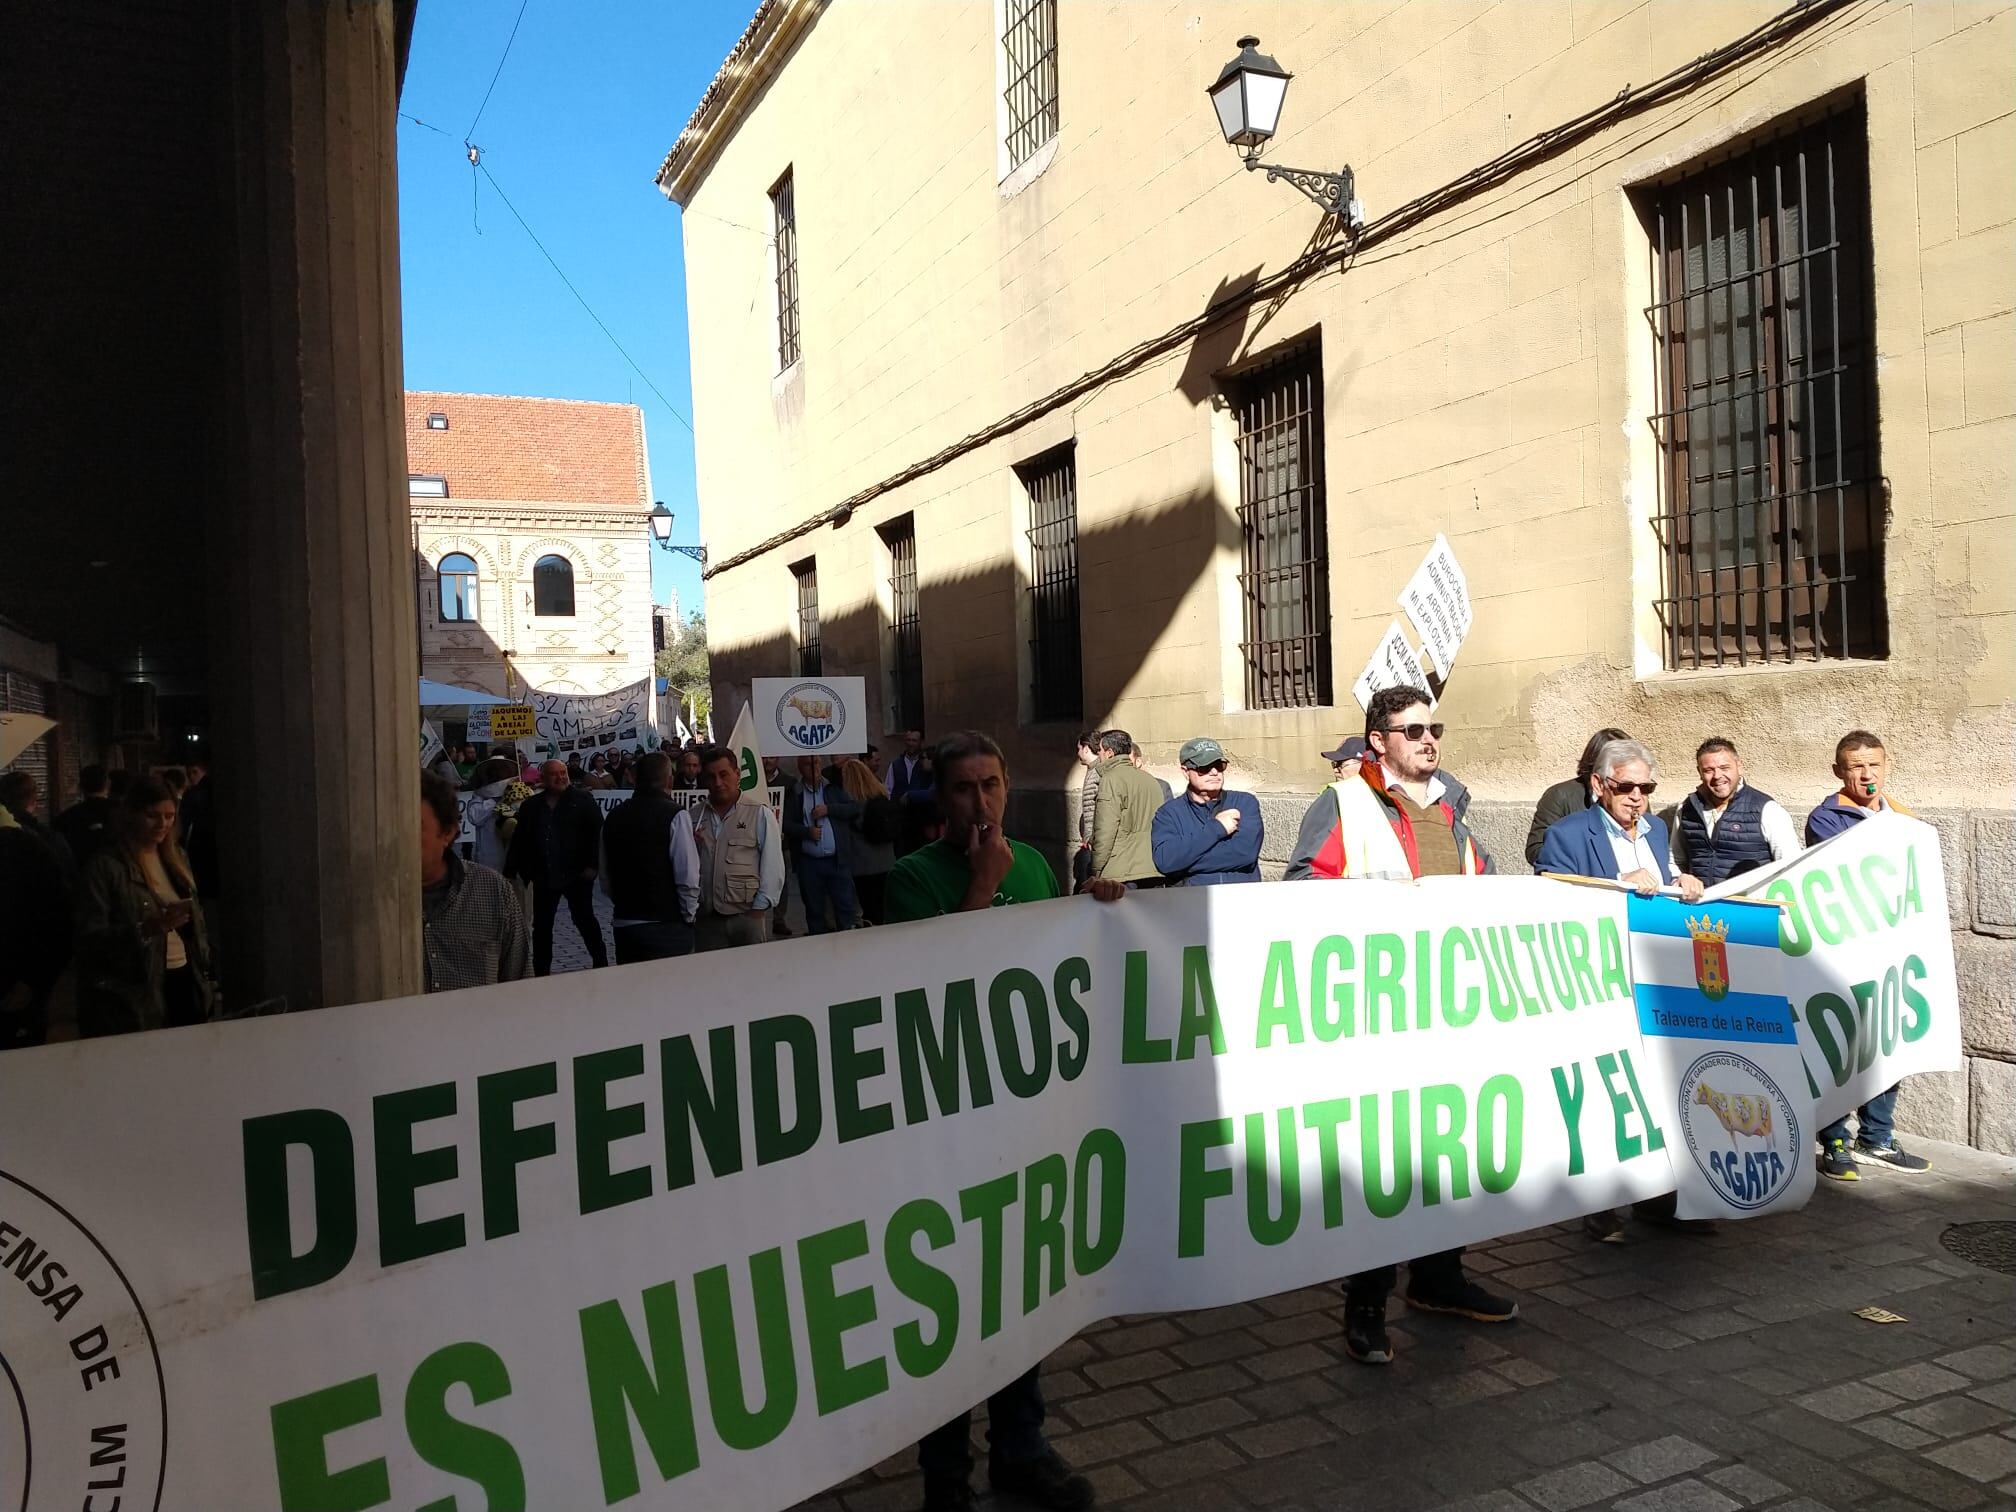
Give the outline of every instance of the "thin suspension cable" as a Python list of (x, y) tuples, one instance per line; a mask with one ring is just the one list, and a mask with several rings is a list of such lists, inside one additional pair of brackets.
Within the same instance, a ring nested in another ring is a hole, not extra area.
[(478, 159), (474, 166), (485, 178), (572, 295), (633, 370), (672, 415), (691, 433), (692, 425), (630, 354), (610, 328), (594, 310), (501, 187), (485, 162)]
[(520, 8), (495, 71), (476, 113), (464, 135), (465, 144), (472, 138), (477, 125), (480, 121), (503, 70), (530, 0), (521, 0)]

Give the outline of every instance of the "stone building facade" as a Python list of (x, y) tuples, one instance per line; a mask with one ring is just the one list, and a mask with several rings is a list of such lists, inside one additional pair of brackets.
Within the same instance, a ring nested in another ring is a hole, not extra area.
[(630, 404), (410, 391), (404, 396), (423, 676), (455, 685), (518, 698), (527, 687), (594, 694), (648, 677), (654, 660), (648, 512), (652, 504), (641, 409)]
[[(1640, 0), (1269, 4), (766, 0), (659, 172), (683, 219), (710, 638), (724, 708), (753, 677), (820, 668), (868, 677), (883, 728), (985, 725), (1005, 740), (1024, 833), (1066, 843), (1077, 727), (1125, 726), (1166, 772), (1185, 737), (1214, 734), (1266, 807), (1277, 862), (1334, 737), (1363, 725), (1351, 688), (1438, 532), (1466, 568), (1477, 621), (1440, 693), (1448, 763), (1472, 785), (1483, 830), (1515, 870), (1527, 812), (1602, 724), (1647, 739), (1683, 790), (1704, 736), (1736, 739), (1754, 780), (1801, 816), (1828, 791), (1835, 738), (1858, 725), (1886, 736), (1902, 800), (1940, 822), (1968, 1001), (1966, 1071), (1913, 1083), (1907, 1116), (1932, 1132), (2016, 1150), (2016, 886), (2010, 875), (2016, 760), (2016, 200), (2016, 8), (2005, 2), (1678, 5)], [(1239, 169), (1205, 94), (1250, 24), (1294, 77), (1267, 163), (1354, 171), (1367, 222), (1357, 239), (1291, 187)]]

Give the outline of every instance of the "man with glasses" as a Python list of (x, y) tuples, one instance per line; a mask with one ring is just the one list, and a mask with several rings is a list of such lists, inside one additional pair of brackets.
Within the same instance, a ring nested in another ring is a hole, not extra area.
[[(1667, 825), (1647, 812), (1658, 785), (1653, 755), (1644, 744), (1627, 738), (1606, 741), (1598, 751), (1591, 771), (1595, 805), (1554, 822), (1546, 831), (1536, 869), (1541, 872), (1617, 881), (1648, 897), (1676, 885), (1684, 902), (1698, 901), (1704, 889), (1700, 879), (1673, 868)], [(1701, 1233), (1712, 1232), (1712, 1222), (1678, 1222), (1675, 1199), (1670, 1195), (1633, 1204), (1636, 1212), (1650, 1220)], [(1587, 1214), (1584, 1231), (1600, 1243), (1622, 1243), (1625, 1235), (1622, 1209)]]
[[(1494, 867), (1457, 812), (1451, 789), (1438, 770), (1444, 724), (1430, 721), (1429, 695), (1418, 687), (1381, 689), (1367, 708), (1364, 751), (1355, 768), (1320, 794), (1303, 820), (1286, 878), (1373, 878), (1407, 880), (1440, 875), (1481, 875)], [(1405, 1300), (1410, 1308), (1497, 1323), (1517, 1316), (1517, 1303), (1489, 1292), (1465, 1276), (1459, 1248), (1411, 1261)], [(1385, 1314), (1398, 1269), (1389, 1265), (1346, 1279), (1345, 1350), (1355, 1360), (1372, 1366), (1393, 1359)], [(1340, 745), (1332, 760), (1341, 763), (1346, 746)]]
[(1637, 740), (1608, 741), (1598, 753), (1593, 773), (1596, 802), (1591, 808), (1556, 821), (1546, 833), (1537, 864), (1537, 871), (1617, 881), (1648, 897), (1667, 887), (1677, 887), (1681, 900), (1692, 903), (1702, 897), (1703, 883), (1692, 874), (1673, 870), (1671, 843), (1665, 822), (1647, 813), (1657, 786), (1655, 761), (1649, 749)]
[(1264, 832), (1259, 806), (1251, 794), (1225, 790), (1226, 756), (1217, 742), (1205, 736), (1186, 741), (1179, 753), (1188, 791), (1168, 800), (1155, 813), (1151, 829), (1152, 857), (1156, 868), (1172, 886), (1259, 882), (1259, 862)]

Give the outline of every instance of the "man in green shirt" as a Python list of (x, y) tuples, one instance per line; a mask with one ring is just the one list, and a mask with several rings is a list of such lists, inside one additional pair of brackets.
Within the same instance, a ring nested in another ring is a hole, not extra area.
[[(1009, 788), (1008, 766), (998, 745), (983, 733), (966, 730), (942, 740), (935, 751), (936, 799), (946, 821), (943, 837), (898, 860), (885, 886), (886, 917), (891, 924), (1060, 897), (1058, 879), (1038, 850), (1007, 838), (1002, 825)], [(1055, 1512), (1074, 1512), (1093, 1503), (1091, 1483), (1071, 1470), (1042, 1434), (1045, 1409), (1036, 1365), (989, 1397), (989, 1478), (993, 1487)], [(959, 1512), (973, 1506), (967, 1411), (921, 1439), (918, 1459), (925, 1478), (924, 1512)], [(1106, 903), (1125, 896), (1125, 885), (1115, 879), (1093, 878), (1087, 890)]]

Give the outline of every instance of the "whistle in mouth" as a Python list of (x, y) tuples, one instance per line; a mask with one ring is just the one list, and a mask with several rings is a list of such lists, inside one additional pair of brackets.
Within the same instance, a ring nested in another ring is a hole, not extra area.
[(1876, 790), (1876, 785), (1872, 782), (1865, 782), (1864, 787), (1865, 795), (1873, 795)]

